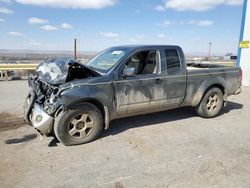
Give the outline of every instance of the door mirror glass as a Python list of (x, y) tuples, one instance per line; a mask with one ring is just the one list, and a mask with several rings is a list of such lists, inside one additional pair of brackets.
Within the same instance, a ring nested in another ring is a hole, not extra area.
[(131, 67), (126, 67), (128, 68), (125, 68), (123, 72), (123, 76), (127, 77), (131, 77), (135, 76), (135, 68)]

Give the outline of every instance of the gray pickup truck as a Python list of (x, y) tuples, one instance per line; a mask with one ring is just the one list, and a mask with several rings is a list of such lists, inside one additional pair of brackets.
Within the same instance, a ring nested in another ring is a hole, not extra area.
[(99, 137), (101, 133), (104, 129), (108, 129), (111, 120), (132, 116), (160, 111), (187, 106), (191, 106), (195, 107), (198, 115), (205, 118), (216, 117), (226, 103), (228, 96), (241, 93), (241, 68), (225, 67), (217, 65), (208, 65), (191, 63), (187, 65), (181, 48), (177, 46), (144, 46), (125, 46), (113, 47), (106, 50), (97, 55), (85, 64), (80, 63), (69, 59), (51, 59), (42, 63), (37, 67), (36, 74), (29, 76), (29, 81), (30, 91), (24, 105), (24, 114), (26, 122), (33, 126), (43, 135), (55, 135), (59, 141), (66, 145), (73, 145), (86, 143), (94, 140)]

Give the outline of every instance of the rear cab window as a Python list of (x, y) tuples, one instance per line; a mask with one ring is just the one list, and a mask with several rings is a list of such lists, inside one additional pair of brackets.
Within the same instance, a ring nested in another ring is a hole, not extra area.
[(181, 69), (181, 63), (179, 53), (177, 49), (165, 49), (165, 53), (167, 68), (168, 75), (174, 75), (180, 71)]

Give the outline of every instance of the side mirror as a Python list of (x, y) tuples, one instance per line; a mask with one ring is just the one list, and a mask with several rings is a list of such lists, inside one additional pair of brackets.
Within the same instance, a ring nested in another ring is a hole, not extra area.
[(123, 74), (124, 77), (131, 77), (135, 76), (135, 68), (131, 67), (128, 67), (124, 69)]

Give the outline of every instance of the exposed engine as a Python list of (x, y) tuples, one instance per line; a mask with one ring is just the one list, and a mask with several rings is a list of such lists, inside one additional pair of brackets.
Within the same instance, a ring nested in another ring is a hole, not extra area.
[(76, 79), (82, 79), (100, 76), (100, 74), (79, 63), (74, 61), (70, 59), (60, 58), (62, 59), (51, 59), (40, 64), (37, 68), (35, 75), (29, 75), (29, 85), (32, 90), (35, 96), (33, 103), (38, 103), (49, 115), (53, 114), (55, 109), (53, 109), (53, 103), (57, 96), (57, 94), (61, 86), (66, 83), (72, 81)]

